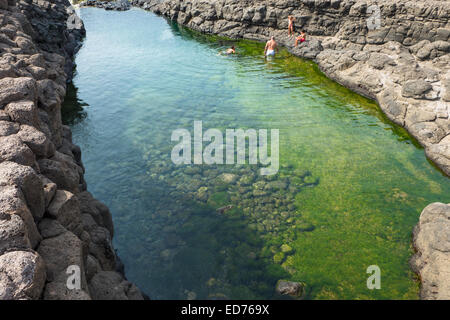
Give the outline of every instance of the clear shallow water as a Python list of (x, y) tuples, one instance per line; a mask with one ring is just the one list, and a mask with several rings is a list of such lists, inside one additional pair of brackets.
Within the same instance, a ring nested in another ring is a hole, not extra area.
[[(387, 121), (374, 103), (325, 78), (313, 63), (282, 52), (276, 60), (266, 62), (261, 55), (263, 44), (246, 41), (231, 42), (237, 46), (238, 55), (231, 57), (217, 54), (232, 43), (222, 38), (198, 35), (145, 11), (112, 12), (91, 8), (81, 8), (80, 14), (86, 25), (87, 37), (76, 59), (77, 73), (63, 109), (64, 120), (72, 126), (74, 141), (81, 146), (89, 190), (108, 205), (113, 213), (116, 232), (115, 245), (126, 267), (127, 276), (154, 299), (219, 298), (274, 298), (274, 287), (279, 278), (307, 283), (307, 299), (394, 299), (417, 298), (418, 285), (407, 264), (411, 253), (411, 232), (422, 209), (432, 201), (449, 202), (450, 182), (425, 159), (424, 153), (404, 130)], [(280, 173), (272, 177), (260, 177), (257, 166), (174, 166), (169, 157), (175, 143), (170, 141), (173, 129), (185, 128), (193, 132), (193, 120), (203, 120), (203, 128), (280, 128)], [(369, 291), (366, 286), (366, 267), (376, 264), (382, 269), (381, 290)], [(225, 205), (233, 205), (233, 209), (219, 215), (215, 210)], [(223, 173), (231, 174), (233, 183), (222, 182)]]

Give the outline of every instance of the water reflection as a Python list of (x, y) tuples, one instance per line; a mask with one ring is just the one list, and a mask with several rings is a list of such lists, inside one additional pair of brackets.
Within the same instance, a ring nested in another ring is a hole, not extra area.
[(74, 125), (84, 120), (87, 116), (87, 112), (84, 108), (88, 106), (88, 104), (81, 100), (78, 95), (78, 89), (72, 82), (67, 85), (67, 89), (66, 94), (63, 105), (61, 109), (62, 122), (66, 125)]

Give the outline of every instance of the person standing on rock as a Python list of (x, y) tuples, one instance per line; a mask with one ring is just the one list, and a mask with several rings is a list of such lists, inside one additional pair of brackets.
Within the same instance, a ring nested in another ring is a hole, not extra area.
[(289, 35), (294, 35), (294, 25), (295, 17), (291, 16), (288, 16), (288, 35), (291, 36)]
[(269, 41), (267, 41), (264, 51), (264, 55), (267, 57), (271, 56), (275, 56), (275, 52), (278, 52), (278, 47), (274, 37), (273, 35)]

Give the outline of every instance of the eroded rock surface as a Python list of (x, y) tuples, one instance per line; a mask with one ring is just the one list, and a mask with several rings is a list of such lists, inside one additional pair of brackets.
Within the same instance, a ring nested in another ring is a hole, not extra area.
[(450, 300), (450, 204), (434, 203), (429, 205), (422, 211), (419, 222), (414, 231), (414, 246), (417, 252), (411, 259), (411, 265), (421, 278), (422, 282), (420, 294), (422, 299), (438, 300)]

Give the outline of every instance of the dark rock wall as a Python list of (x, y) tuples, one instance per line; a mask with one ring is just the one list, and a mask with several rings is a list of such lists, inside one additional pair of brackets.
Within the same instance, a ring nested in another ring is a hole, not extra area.
[[(72, 58), (80, 46), (85, 31), (82, 24), (73, 13), (67, 0), (14, 1), (0, 0), (0, 299), (143, 299), (141, 292), (116, 271), (120, 266), (112, 245), (113, 227), (111, 215), (107, 207), (93, 197), (86, 189), (80, 148), (73, 144), (70, 128), (61, 124), (61, 104), (66, 94), (66, 81), (71, 79), (73, 64)], [(80, 272), (80, 288), (70, 289), (67, 284), (68, 277), (76, 273), (76, 267)]]
[(67, 75), (67, 80), (71, 82), (73, 67), (73, 56), (78, 51), (81, 46), (81, 41), (85, 35), (85, 30), (82, 22), (73, 11), (66, 0), (41, 1), (39, 0), (18, 1), (17, 7), (27, 18), (32, 28), (31, 33), (34, 43), (41, 49), (47, 52), (57, 53), (65, 57), (65, 66), (64, 70)]

